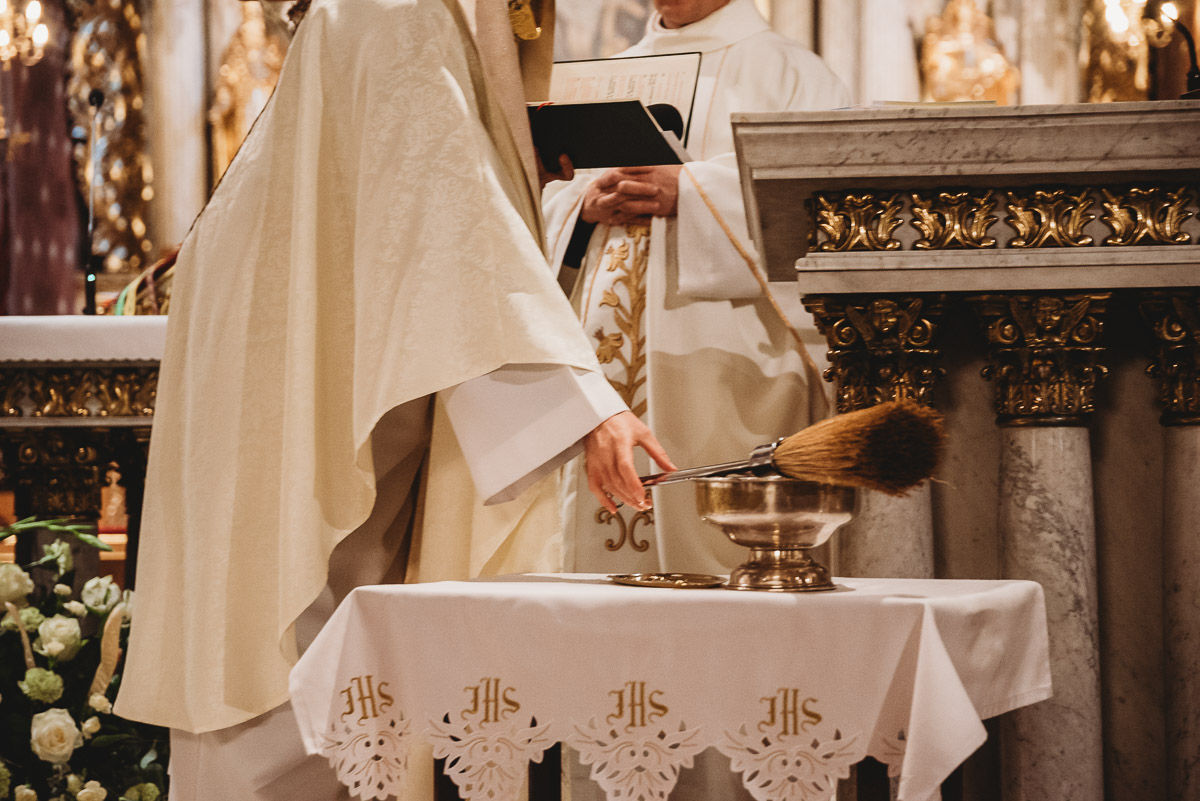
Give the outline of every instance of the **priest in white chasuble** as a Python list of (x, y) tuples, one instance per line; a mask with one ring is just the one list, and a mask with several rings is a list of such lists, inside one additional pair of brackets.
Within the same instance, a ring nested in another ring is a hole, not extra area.
[(477, 0), (469, 21), (455, 0), (315, 0), (296, 30), (276, 91), (186, 239), (179, 255), (150, 454), (139, 556), (138, 610), (116, 713), (172, 728), (171, 799), (326, 799), (346, 796), (324, 758), (305, 757), (288, 701), (287, 672), (340, 598), (358, 584), (553, 569), (559, 564), (557, 466), (584, 448), (601, 503), (647, 505), (631, 456), (638, 444), (671, 466), (655, 440), (607, 384), (575, 315), (547, 269), (538, 199), (540, 188), (523, 105), (517, 47), (504, 0)]
[[(819, 376), (806, 373), (798, 346), (756, 280), (732, 138), (731, 113), (829, 109), (848, 105), (848, 92), (817, 55), (772, 31), (751, 0), (654, 0), (657, 9), (642, 40), (619, 57), (701, 51), (700, 74), (686, 147), (695, 160), (684, 167), (632, 168), (576, 176), (573, 182), (548, 186), (544, 201), (552, 264), (561, 265), (580, 242), (580, 226), (594, 225), (571, 297), (607, 375), (629, 405), (650, 426), (681, 467), (744, 459), (753, 447), (792, 433), (812, 421), (813, 408), (823, 403)], [(586, 476), (568, 488), (566, 512), (576, 523), (568, 545), (568, 569), (610, 571), (663, 570), (722, 573), (743, 561), (744, 551), (698, 520), (690, 484), (656, 487), (654, 510), (621, 509), (619, 519), (586, 496)], [(807, 320), (795, 284), (777, 284), (772, 291), (791, 321)]]

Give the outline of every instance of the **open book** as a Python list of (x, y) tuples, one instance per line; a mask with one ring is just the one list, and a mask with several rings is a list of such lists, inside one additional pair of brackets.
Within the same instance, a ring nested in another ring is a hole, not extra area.
[(700, 53), (686, 53), (655, 56), (564, 62), (555, 63), (548, 102), (531, 104), (529, 110), (534, 142), (547, 169), (557, 172), (559, 155), (566, 152), (576, 169), (682, 163), (691, 160), (682, 144), (686, 141), (699, 71)]

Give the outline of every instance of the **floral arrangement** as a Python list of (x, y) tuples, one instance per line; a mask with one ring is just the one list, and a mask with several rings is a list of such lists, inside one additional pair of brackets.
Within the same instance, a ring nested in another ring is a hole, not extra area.
[(131, 591), (122, 591), (109, 575), (87, 580), (76, 599), (71, 583), (74, 568), (69, 537), (99, 549), (111, 549), (91, 532), (92, 526), (64, 519), (40, 520), (29, 518), (0, 528), (0, 541), (21, 531), (48, 530), (61, 537), (43, 547), (44, 555), (29, 565), (0, 564), (0, 690), (0, 799), (19, 801), (166, 801), (167, 729), (125, 720), (112, 714), (133, 607)]

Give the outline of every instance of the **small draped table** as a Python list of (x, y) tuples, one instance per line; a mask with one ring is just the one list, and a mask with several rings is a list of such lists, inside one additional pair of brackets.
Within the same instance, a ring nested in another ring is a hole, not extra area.
[(809, 595), (617, 586), (601, 575), (565, 574), (358, 588), (343, 602), (291, 673), (291, 697), (307, 750), (327, 756), (355, 798), (382, 799), (401, 793), (407, 779), (409, 751), (417, 737), (430, 744), (464, 799), (517, 800), (528, 765), (558, 741), (574, 748), (610, 801), (667, 799), (681, 769), (709, 746), (727, 755), (748, 791), (759, 801), (828, 801), (853, 764), (871, 755), (898, 777), (900, 801), (926, 801), (955, 767), (987, 739), (981, 720), (1049, 697), (1051, 689), (1042, 587), (1029, 581), (839, 579), (840, 590)]

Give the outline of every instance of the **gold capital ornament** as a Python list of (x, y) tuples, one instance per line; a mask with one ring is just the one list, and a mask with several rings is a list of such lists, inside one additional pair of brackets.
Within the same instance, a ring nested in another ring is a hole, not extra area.
[(1158, 380), (1159, 399), (1163, 409), (1161, 423), (1171, 426), (1200, 425), (1200, 289), (1173, 289), (1169, 290), (1149, 290), (1142, 293), (1139, 302), (1139, 311), (1150, 326), (1156, 340), (1156, 351), (1153, 362), (1147, 369), (1148, 374)]

